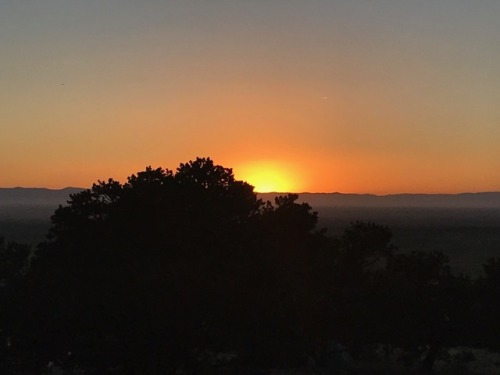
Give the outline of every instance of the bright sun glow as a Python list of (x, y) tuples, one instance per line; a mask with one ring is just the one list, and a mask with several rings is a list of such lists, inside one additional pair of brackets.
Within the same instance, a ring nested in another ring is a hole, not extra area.
[(292, 177), (292, 173), (283, 166), (275, 163), (265, 162), (258, 163), (249, 165), (240, 168), (239, 178), (246, 181), (255, 187), (255, 191), (260, 193), (275, 192), (285, 193), (288, 192), (297, 192), (297, 186)]

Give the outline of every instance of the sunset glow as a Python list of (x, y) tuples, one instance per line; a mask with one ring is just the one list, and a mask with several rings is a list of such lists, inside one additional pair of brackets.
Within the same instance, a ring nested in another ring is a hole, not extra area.
[(455, 0), (429, 1), (306, 1), (230, 2), (222, 0), (169, 2), (157, 0), (95, 2), (40, 1), (8, 1), (0, 4), (0, 44), (3, 58), (0, 83), (0, 187), (88, 187), (97, 180), (112, 177), (124, 182), (127, 176), (151, 165), (172, 169), (197, 157), (209, 157), (256, 186), (256, 191), (285, 190), (317, 192), (402, 193), (500, 191), (500, 82), (498, 45), (500, 2)]
[(290, 171), (286, 169), (283, 165), (274, 164), (269, 162), (261, 162), (254, 164), (250, 164), (241, 168), (239, 175), (242, 180), (244, 180), (254, 186), (256, 192), (262, 193), (275, 192), (279, 192), (283, 193), (290, 192), (297, 192), (299, 188), (299, 185)]

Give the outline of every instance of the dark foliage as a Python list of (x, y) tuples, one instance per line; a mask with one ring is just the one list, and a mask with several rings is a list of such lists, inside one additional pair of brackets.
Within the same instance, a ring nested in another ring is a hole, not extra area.
[(473, 300), (476, 314), (472, 323), (477, 327), (476, 334), (474, 337), (478, 345), (486, 346), (496, 350), (500, 350), (500, 323), (498, 318), (500, 311), (500, 258), (491, 258), (483, 266), (485, 276), (478, 280), (476, 284), (476, 293)]
[(16, 324), (20, 321), (16, 318), (20, 312), (20, 292), (23, 278), (28, 269), (30, 250), (30, 246), (10, 242), (6, 243), (4, 238), (0, 237), (0, 371), (9, 366), (11, 359), (9, 351), (11, 344), (11, 337), (16, 330)]
[(112, 180), (97, 183), (90, 189), (71, 196), (68, 206), (59, 207), (52, 218), (52, 226), (47, 241), (39, 245), (24, 287), (23, 325), (16, 334), (13, 344), (27, 370), (38, 372), (50, 361), (68, 368), (77, 366), (91, 373), (101, 373), (112, 370), (121, 373), (161, 373), (170, 370), (208, 366), (202, 359), (210, 353), (237, 351), (239, 362), (281, 365), (299, 361), (308, 341), (305, 326), (316, 318), (310, 313), (313, 264), (312, 254), (322, 236), (314, 231), (317, 218), (308, 205), (295, 203), (297, 195), (278, 197), (274, 205), (258, 200), (251, 186), (235, 179), (230, 169), (215, 165), (210, 159), (197, 159), (179, 166), (176, 172), (150, 168), (131, 176), (124, 185)]
[[(231, 170), (214, 164), (210, 158), (199, 158), (179, 166), (176, 171), (148, 168), (132, 176), (123, 184), (113, 180), (101, 181), (88, 190), (72, 195), (68, 205), (59, 207), (54, 214), (47, 240), (39, 245), (29, 265), (30, 247), (0, 241), (1, 356), (0, 372), (9, 373), (40, 374), (52, 363), (67, 370), (83, 369), (86, 374), (163, 374), (181, 371), (188, 373), (241, 373), (253, 368), (294, 367), (312, 364), (328, 367), (332, 364), (331, 342), (346, 345), (354, 357), (370, 345), (381, 344), (417, 353), (423, 347), (429, 348), (420, 369), (430, 371), (440, 347), (455, 345), (484, 345), (500, 348), (500, 328), (497, 317), (500, 306), (500, 261), (496, 258), (485, 265), (485, 277), (477, 282), (451, 274), (446, 255), (439, 252), (399, 253), (392, 243), (389, 228), (372, 223), (354, 222), (337, 239), (316, 228), (317, 215), (307, 203), (297, 203), (298, 195), (277, 196), (274, 203), (260, 201), (249, 184), (235, 179)], [(466, 328), (475, 323), (476, 330)]]

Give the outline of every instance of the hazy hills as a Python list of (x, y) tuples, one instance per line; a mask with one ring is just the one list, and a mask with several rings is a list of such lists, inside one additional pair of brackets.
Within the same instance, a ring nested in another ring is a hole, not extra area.
[[(500, 208), (500, 192), (486, 192), (482, 193), (442, 194), (405, 194), (383, 195), (361, 194), (323, 193), (300, 193), (300, 200), (308, 203), (313, 207), (366, 207), (383, 208), (398, 207), (402, 208), (407, 207), (446, 208)], [(271, 200), (279, 194), (272, 193), (267, 194), (261, 194), (263, 199)]]
[[(300, 200), (308, 203), (314, 207), (429, 207), (442, 208), (446, 207), (455, 208), (500, 208), (500, 192), (486, 192), (482, 193), (442, 194), (405, 194), (383, 195), (361, 194), (323, 193), (300, 193)], [(0, 188), (0, 208), (8, 206), (50, 206), (55, 208), (60, 204), (65, 204), (71, 194), (79, 192), (82, 188), (69, 187), (64, 189), (56, 190), (41, 188)], [(260, 198), (273, 201), (279, 193), (261, 193)]]
[(54, 190), (43, 188), (24, 188), (18, 187), (16, 188), (0, 188), (0, 207), (5, 206), (24, 206), (28, 205), (33, 206), (52, 206), (56, 207), (60, 204), (65, 204), (71, 194), (79, 192), (83, 190), (82, 188), (74, 188), (70, 187), (58, 190)]

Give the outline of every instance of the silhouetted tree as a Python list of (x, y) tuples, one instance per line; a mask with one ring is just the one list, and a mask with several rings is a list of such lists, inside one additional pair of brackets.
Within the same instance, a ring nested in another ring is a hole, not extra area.
[(0, 237), (0, 371), (7, 373), (12, 369), (13, 364), (11, 363), (12, 355), (11, 344), (14, 327), (17, 321), (16, 317), (19, 313), (19, 291), (29, 264), (30, 246), (12, 242), (6, 243), (3, 237)]
[(4, 290), (9, 287), (9, 285), (19, 280), (27, 270), (29, 262), (30, 246), (13, 242), (6, 243), (4, 238), (0, 236), (0, 287)]
[(25, 315), (18, 318), (26, 324), (17, 332), (16, 349), (24, 355), (23, 362), (34, 372), (39, 372), (50, 362), (69, 368), (83, 368), (89, 373), (163, 373), (180, 369), (196, 372), (208, 371), (210, 353), (236, 351), (240, 363), (292, 365), (307, 349), (309, 334), (308, 324), (314, 321), (312, 292), (314, 280), (313, 253), (321, 242), (322, 233), (315, 231), (317, 216), (307, 204), (298, 204), (296, 195), (278, 197), (274, 205), (260, 201), (249, 184), (235, 179), (231, 170), (214, 164), (210, 158), (199, 158), (179, 166), (176, 171), (149, 168), (129, 177), (125, 185), (112, 180), (98, 182), (90, 189), (71, 196), (67, 206), (61, 206), (55, 211), (47, 241), (39, 245), (26, 282), (24, 307)]
[[(82, 369), (88, 374), (159, 374), (180, 372), (201, 374), (222, 372), (237, 373), (246, 367), (292, 367), (303, 365), (312, 358), (321, 366), (328, 362), (328, 342), (335, 341), (347, 345), (355, 356), (370, 344), (383, 344), (416, 352), (422, 347), (429, 348), (421, 370), (430, 371), (440, 346), (471, 343), (499, 347), (500, 330), (497, 317), (500, 308), (500, 260), (492, 259), (484, 267), (486, 276), (475, 283), (451, 273), (447, 257), (441, 252), (398, 253), (387, 227), (372, 223), (354, 222), (338, 237), (331, 238), (317, 228), (318, 215), (294, 194), (277, 197), (274, 202), (261, 202), (249, 184), (235, 179), (232, 170), (215, 164), (208, 158), (199, 158), (179, 165), (175, 171), (150, 167), (129, 177), (123, 184), (111, 179), (94, 184), (91, 189), (72, 195), (68, 204), (55, 210), (47, 239), (39, 245), (30, 265), (28, 246), (0, 242), (1, 364), (4, 373), (43, 374), (50, 362), (67, 370)], [(470, 321), (479, 327), (478, 332), (462, 330)]]
[(334, 255), (332, 271), (334, 275), (331, 288), (333, 304), (332, 308), (335, 321), (333, 328), (336, 332), (332, 332), (332, 336), (336, 336), (342, 341), (352, 346), (358, 346), (374, 341), (373, 332), (378, 323), (372, 320), (371, 312), (379, 302), (376, 292), (380, 286), (380, 278), (382, 273), (396, 250), (395, 246), (391, 243), (392, 234), (387, 227), (372, 223), (356, 222), (347, 227), (340, 238), (334, 239), (333, 248)]
[(425, 359), (420, 365), (422, 370), (430, 372), (440, 347), (465, 342), (466, 336), (459, 331), (470, 316), (469, 306), (461, 306), (465, 300), (470, 300), (470, 282), (465, 278), (452, 276), (446, 255), (438, 251), (426, 252), (398, 253), (397, 248), (391, 244), (391, 233), (389, 228), (372, 223), (356, 222), (346, 229), (343, 235), (334, 241), (333, 269), (337, 275), (332, 278), (332, 307), (334, 322), (330, 337), (335, 337), (349, 346), (354, 356), (358, 351), (364, 356), (363, 347), (374, 344), (385, 344), (387, 348), (394, 347), (404, 348), (410, 352), (415, 353), (422, 348), (428, 348)]
[(488, 259), (483, 265), (484, 275), (476, 283), (476, 299), (477, 309), (472, 321), (475, 323), (477, 343), (495, 350), (500, 349), (500, 323), (498, 318), (500, 310), (500, 258), (497, 257)]

